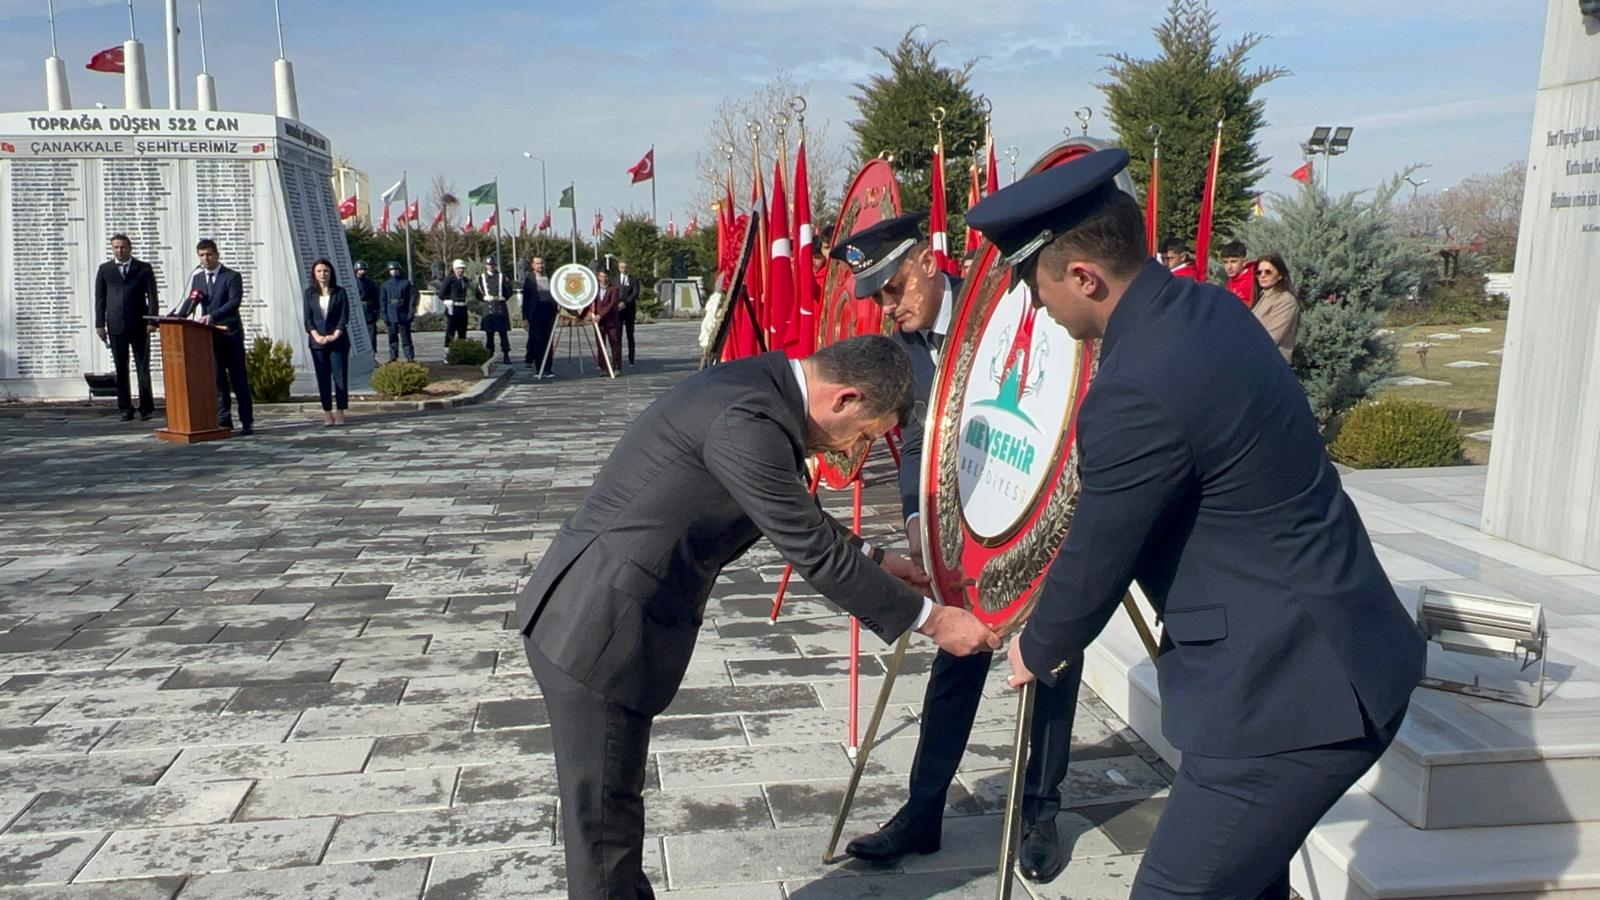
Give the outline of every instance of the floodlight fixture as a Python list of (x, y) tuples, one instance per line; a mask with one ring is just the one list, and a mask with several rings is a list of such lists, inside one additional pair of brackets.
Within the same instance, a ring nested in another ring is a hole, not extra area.
[(1425, 585), (1419, 591), (1417, 623), (1429, 642), (1437, 644), (1446, 651), (1508, 660), (1519, 663), (1522, 670), (1527, 670), (1536, 660), (1539, 664), (1537, 681), (1530, 687), (1517, 682), (1512, 689), (1483, 686), (1475, 673), (1471, 684), (1430, 676), (1423, 679), (1422, 686), (1478, 697), (1534, 707), (1542, 704), (1545, 679), (1545, 660), (1548, 636), (1541, 604), (1433, 588)]
[(1340, 126), (1334, 130), (1333, 135), (1328, 144), (1328, 154), (1333, 155), (1338, 155), (1348, 151), (1350, 139), (1354, 127)]
[(1310, 138), (1305, 145), (1309, 153), (1320, 153), (1326, 151), (1332, 129), (1327, 126), (1316, 126)]

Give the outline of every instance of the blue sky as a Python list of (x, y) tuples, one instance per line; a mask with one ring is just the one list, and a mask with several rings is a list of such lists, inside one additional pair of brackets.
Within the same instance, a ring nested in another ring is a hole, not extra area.
[[(808, 122), (826, 122), (837, 141), (854, 115), (851, 85), (882, 68), (874, 46), (890, 46), (915, 22), (946, 42), (949, 62), (978, 57), (973, 86), (993, 99), (996, 142), (1018, 147), (1024, 164), (1057, 140), (1078, 106), (1096, 109), (1094, 133), (1106, 134), (1100, 82), (1107, 52), (1149, 55), (1166, 0), (1055, 3), (1000, 0), (713, 0), (709, 2), (470, 2), (466, 0), (283, 0), (287, 56), (296, 66), (302, 120), (324, 132), (380, 189), (409, 169), (414, 195), (439, 171), (464, 189), (498, 175), (505, 205), (539, 205), (539, 169), (521, 155), (526, 149), (546, 159), (552, 205), (561, 185), (576, 180), (581, 218), (592, 210), (649, 209), (649, 185), (630, 187), (625, 171), (650, 145), (656, 145), (660, 215), (685, 222), (708, 122), (721, 99), (749, 97), (779, 68), (811, 86)], [(1226, 40), (1248, 30), (1271, 35), (1252, 62), (1289, 67), (1294, 74), (1264, 88), (1269, 124), (1259, 137), (1272, 169), (1261, 187), (1281, 192), (1294, 186), (1285, 175), (1299, 164), (1298, 144), (1316, 124), (1356, 126), (1351, 152), (1333, 163), (1333, 190), (1366, 188), (1409, 163), (1428, 163), (1429, 192), (1527, 155), (1546, 5), (1514, 0), (1347, 0), (1311, 3), (1276, 0), (1213, 0)], [(225, 109), (268, 112), (272, 106), (271, 64), (277, 53), (270, 0), (206, 0), (208, 58)], [(90, 55), (127, 37), (124, 0), (57, 0), (57, 29), (76, 104), (121, 106), (121, 79), (83, 70)], [(42, 61), (49, 51), (43, 0), (0, 0), (0, 110), (43, 107)], [(166, 100), (161, 2), (135, 0), (140, 31), (152, 63), (152, 96)], [(183, 93), (191, 104), (198, 57), (193, 0), (180, 0), (184, 34)]]

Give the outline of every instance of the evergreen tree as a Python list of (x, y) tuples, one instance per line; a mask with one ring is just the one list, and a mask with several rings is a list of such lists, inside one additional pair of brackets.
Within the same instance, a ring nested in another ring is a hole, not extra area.
[(1154, 58), (1142, 59), (1119, 53), (1107, 55), (1112, 62), (1105, 69), (1112, 81), (1098, 85), (1106, 94), (1108, 116), (1117, 132), (1119, 143), (1131, 153), (1130, 173), (1137, 185), (1148, 190), (1154, 141), (1150, 126), (1160, 126), (1161, 180), (1159, 191), (1159, 226), (1163, 235), (1195, 238), (1209, 160), (1219, 115), (1225, 120), (1214, 217), (1214, 233), (1219, 236), (1235, 234), (1249, 216), (1256, 186), (1268, 160), (1260, 155), (1256, 135), (1265, 124), (1264, 102), (1254, 96), (1258, 88), (1290, 73), (1284, 67), (1247, 68), (1249, 55), (1266, 37), (1249, 32), (1225, 48), (1219, 46), (1217, 17), (1206, 0), (1172, 0), (1165, 19), (1153, 30), (1161, 50)]
[(858, 154), (863, 163), (886, 153), (892, 157), (904, 210), (926, 210), (930, 207), (932, 160), (938, 130), (932, 118), (935, 108), (945, 108), (943, 124), (946, 159), (946, 207), (950, 214), (950, 233), (955, 234), (963, 226), (969, 179), (966, 161), (984, 139), (984, 113), (979, 98), (968, 85), (975, 61), (968, 60), (957, 69), (939, 64), (934, 52), (944, 41), (917, 39), (916, 32), (921, 26), (912, 27), (893, 50), (875, 48), (889, 64), (889, 73), (876, 75), (864, 83), (857, 83), (854, 99), (861, 117), (849, 124), (856, 137)]
[(1391, 203), (1407, 171), (1380, 186), (1369, 201), (1352, 192), (1333, 198), (1314, 185), (1305, 185), (1293, 196), (1273, 195), (1273, 217), (1253, 219), (1244, 235), (1252, 254), (1278, 252), (1285, 258), (1303, 312), (1293, 365), (1319, 419), (1324, 424), (1372, 393), (1378, 383), (1394, 371), (1394, 350), (1386, 339), (1375, 334), (1383, 321), (1383, 312), (1393, 303), (1419, 292), (1436, 266), (1419, 243), (1402, 235), (1393, 225)]

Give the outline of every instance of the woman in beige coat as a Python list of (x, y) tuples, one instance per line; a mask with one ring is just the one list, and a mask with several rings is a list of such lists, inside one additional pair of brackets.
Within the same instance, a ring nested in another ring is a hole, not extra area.
[(1281, 255), (1276, 252), (1262, 255), (1257, 262), (1256, 274), (1260, 292), (1259, 298), (1252, 311), (1278, 347), (1286, 362), (1291, 361), (1300, 324), (1300, 308), (1287, 267)]

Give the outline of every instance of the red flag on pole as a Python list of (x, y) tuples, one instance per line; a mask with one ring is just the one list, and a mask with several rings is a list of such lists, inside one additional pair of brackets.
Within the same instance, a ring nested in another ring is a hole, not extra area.
[[(764, 221), (768, 211), (765, 186), (758, 168), (753, 174), (752, 201), (752, 212), (763, 219), (757, 226), (757, 241), (752, 261), (748, 269), (747, 288), (759, 322), (761, 331), (765, 333), (769, 323), (769, 311), (766, 301), (766, 278), (770, 262), (771, 247), (765, 242), (769, 239), (768, 223)], [(748, 356), (760, 352), (756, 334), (753, 330), (748, 336), (749, 343)], [(773, 349), (768, 341), (768, 349)]]
[(357, 195), (352, 195), (340, 203), (339, 208), (339, 215), (341, 220), (348, 219), (356, 215), (357, 209)]
[(1214, 209), (1221, 154), (1223, 120), (1218, 120), (1208, 169), (1196, 238), (1195, 252), (1196, 280), (1203, 282), (1207, 280), (1210, 261), (1209, 253), (1213, 229)]
[(1312, 162), (1308, 160), (1300, 167), (1295, 170), (1289, 175), (1292, 179), (1305, 184), (1310, 184), (1313, 179), (1313, 166)]
[(603, 215), (598, 209), (595, 214), (592, 229), (592, 234), (597, 237), (603, 235)]
[(519, 224), (519, 232), (525, 236), (528, 232), (528, 223), (526, 209), (525, 207), (521, 210)]
[(390, 228), (390, 206), (386, 203), (383, 208), (379, 229), (380, 232), (387, 232)]
[(469, 214), (462, 227), (463, 234), (470, 234), (474, 229), (473, 214), (471, 209), (469, 206)]
[(684, 237), (693, 235), (698, 229), (698, 217), (697, 213), (691, 213), (691, 217), (684, 231)]
[(411, 202), (402, 220), (406, 222), (416, 222), (420, 220), (420, 200), (416, 200)]
[(1146, 202), (1146, 227), (1148, 251), (1153, 258), (1160, 253), (1159, 240), (1159, 195), (1160, 173), (1160, 149), (1159, 138), (1156, 139), (1152, 156), (1150, 181), (1147, 189)]
[(430, 224), (430, 230), (437, 228), (445, 222), (446, 208), (441, 206)]
[(953, 275), (959, 273), (959, 267), (949, 256), (947, 211), (945, 191), (945, 167), (944, 148), (941, 135), (935, 146), (932, 168), (931, 201), (929, 224), (930, 240), (937, 268), (946, 274)]
[(666, 231), (668, 237), (677, 237), (677, 229), (674, 215), (669, 214), (669, 222)]
[(653, 152), (653, 146), (635, 165), (627, 170), (632, 179), (631, 183), (637, 183), (653, 179), (654, 173)]
[(795, 251), (794, 270), (796, 291), (794, 295), (796, 312), (793, 340), (793, 355), (800, 357), (808, 356), (816, 350), (817, 328), (817, 284), (814, 276), (815, 262), (815, 243), (811, 215), (805, 144), (803, 136), (798, 145), (794, 180), (795, 204)]
[(793, 343), (795, 309), (794, 302), (794, 274), (792, 262), (792, 247), (787, 210), (787, 202), (781, 160), (775, 160), (773, 191), (771, 197), (769, 235), (771, 252), (769, 266), (767, 305), (769, 313), (767, 327), (769, 349), (783, 349), (795, 358)]
[(547, 208), (538, 226), (539, 231), (544, 231), (550, 228), (552, 223), (551, 218), (551, 212)]
[[(979, 174), (977, 160), (974, 156), (969, 167), (968, 213), (981, 200)], [(975, 250), (979, 239), (979, 233), (968, 224), (966, 228), (963, 246), (963, 253), (969, 257)]]
[(486, 234), (490, 234), (497, 222), (498, 210), (490, 214), (480, 228), (481, 233)]
[(124, 51), (122, 46), (117, 46), (94, 53), (85, 69), (98, 72), (119, 74), (125, 72)]

